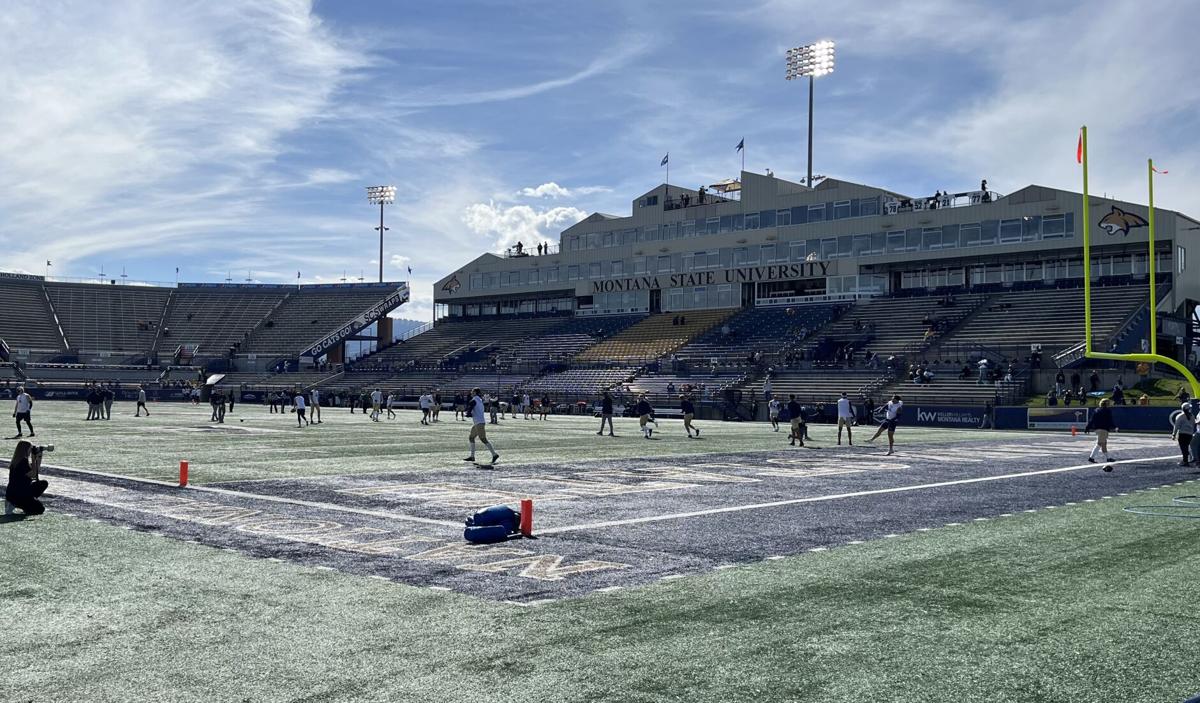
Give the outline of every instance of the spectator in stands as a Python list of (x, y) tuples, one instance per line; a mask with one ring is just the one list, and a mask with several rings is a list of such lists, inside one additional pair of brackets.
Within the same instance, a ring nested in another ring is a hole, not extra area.
[(1093, 370), (1089, 377), (1089, 384), (1092, 392), (1099, 392), (1101, 383), (1101, 379), (1097, 371)]
[(1066, 379), (1064, 374), (1060, 369), (1055, 376), (1055, 389), (1058, 394), (1062, 395), (1066, 388)]
[(1187, 390), (1185, 386), (1181, 385), (1178, 392), (1175, 397), (1176, 400), (1181, 403), (1186, 403), (1189, 399), (1189, 395)]
[(1074, 399), (1074, 393), (1071, 388), (1067, 388), (1062, 396), (1064, 406), (1071, 406)]
[(1046, 405), (1049, 407), (1056, 407), (1058, 404), (1058, 397), (1055, 389), (1051, 388), (1048, 392), (1046, 396)]
[(516, 256), (523, 256), (523, 243), (520, 241), (518, 241), (515, 246)]
[(978, 376), (977, 385), (986, 385), (988, 380), (989, 361), (985, 358), (981, 358), (978, 363)]
[(1120, 379), (1118, 379), (1111, 393), (1112, 404), (1117, 405), (1125, 405), (1124, 391), (1122, 383)]
[(1078, 371), (1074, 371), (1070, 378), (1070, 388), (1078, 389), (1081, 385), (1081, 377)]
[(1150, 399), (1147, 394), (1143, 393), (1138, 399), (1138, 406), (1148, 406), (1150, 403)]
[(667, 385), (667, 391), (668, 395), (674, 396), (676, 389), (675, 385), (673, 381), (669, 381)]

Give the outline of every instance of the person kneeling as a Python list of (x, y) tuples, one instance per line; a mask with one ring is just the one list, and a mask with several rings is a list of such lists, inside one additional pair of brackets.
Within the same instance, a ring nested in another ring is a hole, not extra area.
[(19, 441), (9, 466), (8, 483), (5, 492), (5, 514), (13, 514), (13, 508), (19, 509), (27, 515), (42, 515), (45, 511), (45, 507), (39, 499), (47, 489), (48, 482), (39, 478), (39, 471), (44, 451), (53, 450), (53, 446), (49, 447), (35, 446), (27, 441)]

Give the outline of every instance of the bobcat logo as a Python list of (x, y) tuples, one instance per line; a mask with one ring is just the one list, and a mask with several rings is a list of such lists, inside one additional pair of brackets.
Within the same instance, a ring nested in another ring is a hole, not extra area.
[(454, 294), (457, 290), (461, 288), (461, 283), (458, 281), (457, 276), (454, 276), (442, 286), (442, 290), (450, 294)]
[(1126, 236), (1129, 234), (1130, 229), (1148, 226), (1148, 222), (1140, 216), (1135, 214), (1126, 212), (1113, 205), (1110, 212), (1101, 219), (1098, 224), (1102, 229), (1106, 230), (1108, 235), (1114, 236), (1119, 232)]

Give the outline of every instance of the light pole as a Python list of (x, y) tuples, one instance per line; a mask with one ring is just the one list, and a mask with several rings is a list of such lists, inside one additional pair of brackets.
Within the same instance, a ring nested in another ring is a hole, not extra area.
[(834, 71), (835, 47), (833, 40), (824, 40), (809, 45), (788, 49), (786, 57), (787, 68), (786, 79), (790, 80), (809, 77), (808, 130), (808, 158), (806, 186), (813, 188), (813, 175), (812, 171), (814, 82), (815, 77), (824, 76)]
[(367, 187), (368, 200), (370, 204), (376, 204), (380, 206), (380, 220), (378, 228), (380, 237), (379, 260), (379, 283), (384, 281), (384, 234), (387, 229), (384, 225), (384, 205), (394, 203), (396, 187), (391, 185)]

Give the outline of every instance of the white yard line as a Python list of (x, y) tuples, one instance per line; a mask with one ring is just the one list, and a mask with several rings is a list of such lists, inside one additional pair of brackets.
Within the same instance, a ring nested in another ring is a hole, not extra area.
[(307, 507), (317, 509), (433, 525), (461, 528), (463, 523), (459, 521), (446, 521), (381, 511), (369, 510), (333, 504), (244, 492), (219, 488), (191, 485), (183, 489), (174, 483), (142, 478), (137, 478), (90, 470), (59, 466), (45, 467), (52, 471), (56, 470), (173, 488), (182, 491), (193, 491)]
[[(578, 531), (656, 522), (735, 512), (877, 495), (925, 490), (945, 487), (1075, 471), (1085, 469), (1098, 469), (1102, 464), (1087, 463), (1068, 467), (998, 475), (872, 490), (809, 497), (688, 512), (593, 523), (536, 530), (538, 536)], [(1173, 454), (1168, 456), (1141, 458), (1107, 462), (1111, 464), (1131, 464), (1173, 459), (1178, 456)]]

